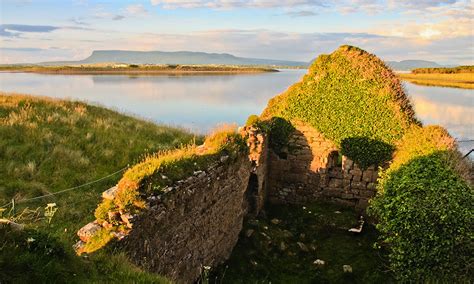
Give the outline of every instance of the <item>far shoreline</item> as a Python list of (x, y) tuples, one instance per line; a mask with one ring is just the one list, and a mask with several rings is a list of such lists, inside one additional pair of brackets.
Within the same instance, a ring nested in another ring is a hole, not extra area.
[(264, 67), (238, 66), (203, 65), (161, 65), (145, 66), (141, 65), (115, 66), (105, 66), (83, 65), (81, 66), (0, 66), (0, 72), (11, 73), (28, 73), (49, 74), (72, 75), (151, 75), (149, 76), (158, 75), (216, 75), (220, 74), (225, 75), (262, 73), (267, 73), (280, 72), (277, 69)]

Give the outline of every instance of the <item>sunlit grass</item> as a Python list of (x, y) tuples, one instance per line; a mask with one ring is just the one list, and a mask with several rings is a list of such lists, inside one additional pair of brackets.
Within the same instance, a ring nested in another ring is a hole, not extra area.
[[(0, 92), (0, 206), (14, 200), (16, 213), (26, 207), (43, 209), (49, 201), (57, 204), (58, 210), (49, 224), (43, 220), (31, 223), (26, 222), (27, 232), (15, 234), (14, 241), (7, 239), (0, 241), (0, 279), (15, 282), (53, 281), (64, 282), (97, 282), (118, 281), (117, 275), (124, 275), (124, 280), (143, 279), (158, 282), (156, 277), (139, 271), (121, 258), (121, 271), (109, 270), (116, 258), (115, 253), (101, 254), (91, 257), (88, 262), (76, 257), (72, 247), (77, 240), (76, 232), (91, 216), (100, 199), (100, 193), (116, 183), (120, 179), (121, 173), (100, 182), (62, 194), (33, 201), (22, 202), (26, 199), (59, 191), (99, 179), (124, 167), (142, 160), (145, 155), (160, 151), (170, 150), (199, 139), (187, 131), (166, 126), (162, 126), (139, 119), (123, 115), (101, 107), (88, 105), (84, 103)], [(54, 249), (64, 252), (54, 256), (42, 255), (44, 250), (34, 250), (24, 246), (24, 241), (33, 234), (37, 234), (46, 239), (48, 243), (54, 242)]]
[(474, 73), (463, 73), (441, 74), (406, 74), (402, 73), (398, 74), (401, 79), (416, 84), (430, 86), (435, 86), (450, 87), (470, 89), (474, 89)]

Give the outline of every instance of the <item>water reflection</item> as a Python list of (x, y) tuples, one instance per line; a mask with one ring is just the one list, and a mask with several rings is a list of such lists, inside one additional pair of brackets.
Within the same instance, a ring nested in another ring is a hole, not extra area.
[[(278, 73), (226, 75), (170, 76), (87, 75), (55, 75), (12, 73), (0, 73), (0, 91), (16, 92), (63, 98), (78, 99), (96, 103), (125, 112), (130, 113), (158, 122), (186, 127), (194, 131), (203, 133), (222, 122), (243, 124), (248, 115), (261, 112), (270, 98), (283, 91), (289, 86), (300, 79), (306, 70), (284, 70)], [(439, 124), (447, 128), (452, 135), (462, 140), (474, 139), (474, 129), (472, 125), (474, 118), (474, 90), (420, 86), (406, 82), (406, 88), (414, 104), (417, 115), (424, 124)], [(474, 144), (470, 142), (460, 144), (464, 149), (473, 148)]]

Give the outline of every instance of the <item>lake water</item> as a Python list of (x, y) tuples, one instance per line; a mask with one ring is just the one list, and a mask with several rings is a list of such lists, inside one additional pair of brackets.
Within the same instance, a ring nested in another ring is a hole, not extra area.
[[(242, 74), (234, 75), (154, 76), (103, 75), (53, 75), (26, 73), (0, 73), (0, 91), (22, 93), (52, 97), (76, 99), (99, 104), (122, 112), (136, 115), (157, 122), (186, 128), (198, 133), (205, 133), (220, 123), (234, 123), (243, 124), (250, 114), (260, 114), (270, 98), (282, 92), (302, 77), (307, 70), (283, 70), (277, 73)], [(451, 134), (459, 140), (474, 140), (474, 90), (421, 86), (405, 83), (406, 88), (414, 105), (418, 117), (425, 124), (438, 124), (447, 128)], [(474, 147), (474, 142), (460, 142), (462, 152), (467, 152)]]

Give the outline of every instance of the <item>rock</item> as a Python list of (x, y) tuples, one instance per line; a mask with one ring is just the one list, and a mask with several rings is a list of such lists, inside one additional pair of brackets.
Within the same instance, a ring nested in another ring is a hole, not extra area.
[(254, 231), (253, 229), (248, 229), (245, 234), (247, 238), (248, 237), (251, 237), (253, 235)]
[(270, 241), (271, 239), (268, 235), (263, 232), (259, 233), (266, 239)]
[(89, 239), (99, 231), (102, 227), (96, 223), (94, 222), (90, 222), (79, 230), (77, 233), (77, 234), (82, 241), (85, 242), (89, 241)]
[(81, 255), (83, 253), (83, 249), (85, 245), (85, 242), (84, 242), (80, 240), (74, 244), (73, 247), (73, 248), (77, 255)]
[(293, 237), (293, 235), (290, 231), (286, 230), (283, 230), (283, 235), (286, 239), (287, 238)]
[(349, 229), (349, 232), (355, 233), (360, 234), (363, 228), (364, 222), (363, 216), (360, 216), (359, 224), (358, 227), (352, 228)]
[(108, 214), (108, 217), (109, 221), (113, 223), (114, 222), (119, 221), (121, 216), (119, 212), (114, 212), (110, 211), (106, 214)]
[(352, 273), (353, 271), (351, 266), (349, 265), (343, 265), (343, 272), (346, 273)]
[(322, 259), (318, 259), (314, 261), (313, 264), (315, 264), (317, 266), (323, 266), (325, 265), (325, 261), (321, 260)]
[(333, 212), (336, 214), (342, 214), (340, 213), (342, 212), (338, 211)]
[(282, 221), (280, 220), (275, 218), (271, 220), (271, 224), (272, 223), (276, 225), (280, 223)]
[(116, 238), (119, 240), (122, 240), (126, 235), (126, 233), (124, 232), (112, 232), (111, 234)]
[(132, 221), (133, 217), (131, 214), (127, 213), (123, 214), (120, 215), (121, 220), (125, 223), (128, 228), (132, 228), (132, 224), (131, 219)]
[(103, 227), (107, 229), (111, 229), (113, 226), (113, 225), (106, 221), (105, 221), (101, 224), (102, 226)]
[(285, 251), (287, 248), (286, 244), (284, 242), (280, 242), (280, 244), (279, 248), (281, 251)]
[(303, 243), (301, 242), (297, 242), (297, 244), (299, 247), (301, 251), (305, 252), (309, 252), (309, 250), (307, 246)]
[(258, 220), (254, 219), (250, 220), (249, 219), (248, 223), (253, 226), (257, 226), (258, 224)]
[(223, 156), (220, 158), (220, 162), (223, 163), (227, 161), (229, 157), (230, 156), (225, 155), (227, 156)]
[(113, 186), (115, 187), (112, 187), (102, 193), (102, 197), (105, 199), (112, 200), (114, 199), (116, 195), (118, 190), (118, 186)]

